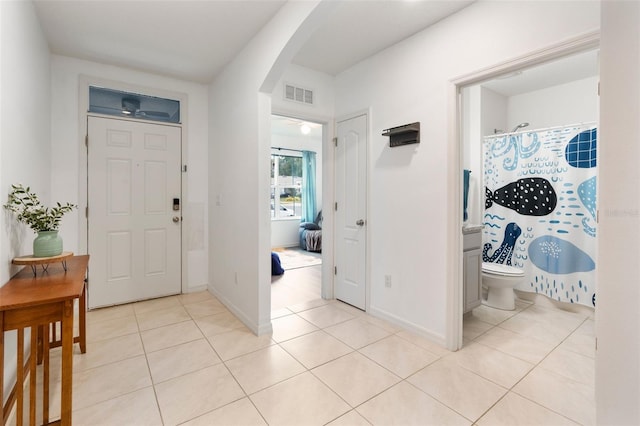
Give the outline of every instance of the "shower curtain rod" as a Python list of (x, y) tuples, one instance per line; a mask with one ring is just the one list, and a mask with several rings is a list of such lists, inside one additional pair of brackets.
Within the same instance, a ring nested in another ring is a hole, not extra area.
[[(589, 125), (595, 125), (598, 123), (595, 121), (591, 121), (589, 122), (584, 122), (573, 124), (561, 125), (548, 127), (544, 128), (528, 130), (529, 133), (533, 131), (535, 132), (546, 131), (550, 130), (563, 128), (568, 127), (573, 127)], [(519, 131), (506, 133), (502, 133), (491, 135), (484, 136), (484, 138), (490, 138), (501, 137), (506, 135), (510, 135), (518, 133), (523, 133), (527, 132), (527, 130), (519, 130)]]
[(311, 152), (315, 153), (315, 151), (305, 150), (292, 149), (288, 148), (276, 147), (271, 147), (272, 150), (284, 150), (288, 151), (299, 152), (301, 153), (307, 151), (307, 152)]

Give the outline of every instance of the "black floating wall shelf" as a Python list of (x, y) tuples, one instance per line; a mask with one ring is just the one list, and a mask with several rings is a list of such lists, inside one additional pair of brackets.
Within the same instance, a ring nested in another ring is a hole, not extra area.
[(416, 122), (414, 123), (408, 124), (401, 126), (390, 128), (383, 131), (382, 136), (390, 136), (390, 147), (395, 147), (409, 144), (418, 143), (420, 142), (420, 122)]

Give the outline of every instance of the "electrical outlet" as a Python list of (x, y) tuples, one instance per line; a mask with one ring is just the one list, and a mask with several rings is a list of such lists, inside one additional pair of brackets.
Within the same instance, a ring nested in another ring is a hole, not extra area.
[(392, 287), (392, 282), (391, 275), (385, 275), (385, 287), (390, 288)]

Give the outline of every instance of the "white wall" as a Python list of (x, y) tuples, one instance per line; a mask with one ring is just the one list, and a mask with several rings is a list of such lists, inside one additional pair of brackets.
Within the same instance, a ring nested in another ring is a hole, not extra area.
[(480, 155), (476, 153), (479, 145), (479, 141), (481, 118), (481, 86), (466, 87), (462, 91), (461, 133), (462, 145), (462, 168), (472, 171), (469, 178), (469, 188), (467, 212), (468, 216), (467, 220), (464, 224), (480, 224), (480, 219), (479, 206), (476, 195), (478, 193), (481, 183), (479, 179), (478, 163)]
[[(448, 212), (448, 206), (456, 204), (458, 189), (453, 167), (459, 161), (451, 156), (458, 151), (448, 146), (458, 142), (448, 139), (448, 92), (451, 80), (465, 74), (479, 70), (599, 27), (599, 4), (595, 2), (478, 2), (409, 39), (366, 60), (336, 76), (336, 117), (371, 107), (372, 111), (369, 156), (369, 234), (371, 251), (370, 280), (370, 312), (390, 319), (443, 343), (446, 337), (447, 286), (458, 275), (454, 260), (457, 255), (449, 242), (460, 236), (454, 225), (458, 222), (459, 212)], [(415, 121), (422, 122), (421, 144), (389, 149), (387, 138), (381, 136), (382, 129)], [(394, 286), (386, 289), (384, 282), (385, 274), (393, 277)]]
[(464, 111), (463, 116), (463, 143), (462, 147), (463, 153), (463, 167), (471, 170), (468, 200), (468, 225), (482, 224), (484, 208), (483, 204), (484, 190), (484, 185), (482, 149), (484, 136), (494, 134), (494, 130), (501, 130), (506, 127), (507, 117), (507, 98), (480, 85), (463, 88)]
[[(83, 145), (84, 135), (79, 135), (83, 128), (80, 118), (80, 75), (122, 83), (128, 86), (183, 93), (187, 96), (187, 116), (182, 119), (187, 124), (186, 131), (187, 157), (188, 172), (184, 176), (187, 180), (187, 198), (183, 200), (184, 211), (183, 231), (188, 233), (187, 260), (188, 279), (186, 292), (206, 288), (208, 280), (208, 242), (206, 235), (208, 231), (207, 214), (208, 202), (207, 183), (208, 123), (208, 93), (205, 85), (175, 79), (53, 54), (51, 61), (52, 109), (51, 139), (53, 148), (52, 157), (52, 188), (54, 199), (77, 203), (83, 198), (81, 192), (86, 189), (79, 181), (87, 174), (80, 169), (83, 157), (86, 163), (86, 152)], [(65, 219), (67, 224), (79, 223), (76, 227), (64, 225), (61, 231), (66, 249), (77, 252), (81, 248), (86, 249), (86, 241), (82, 241), (82, 222), (78, 212)], [(83, 212), (84, 206), (80, 205), (79, 212)]]
[(640, 197), (637, 190), (640, 185), (640, 169), (637, 164), (640, 157), (640, 21), (640, 3), (635, 1), (621, 2), (602, 2), (601, 48), (600, 53), (601, 110), (598, 152), (599, 180), (598, 199), (599, 209), (599, 247), (597, 276), (598, 280), (596, 319), (597, 350), (596, 355), (596, 424), (601, 425), (640, 425), (640, 286), (640, 264), (637, 259), (640, 248)]
[[(0, 2), (0, 97), (0, 199), (4, 205), (12, 183), (22, 183), (31, 187), (47, 205), (52, 198), (51, 172), (50, 109), (50, 66), (48, 45), (41, 30), (32, 2), (5, 2)], [(12, 216), (1, 212), (0, 217), (0, 226), (2, 233), (0, 240), (0, 285), (4, 285), (17, 270), (11, 267), (11, 258), (31, 253), (32, 241), (35, 236), (32, 231), (17, 223)], [(4, 396), (15, 380), (16, 372), (16, 343), (15, 332), (5, 333), (4, 362)]]
[(496, 130), (507, 130), (507, 118), (508, 98), (505, 97), (487, 88), (481, 87), (481, 94), (480, 118), (481, 122), (478, 143), (471, 152), (472, 157), (475, 158), (475, 167), (476, 171), (475, 176), (472, 181), (474, 184), (470, 192), (470, 206), (475, 218), (480, 221), (474, 223), (484, 223), (484, 177), (483, 154), (483, 144), (485, 136), (494, 134)]
[[(296, 129), (297, 135), (272, 133), (271, 138), (271, 143), (273, 147), (287, 148), (295, 150), (306, 150), (316, 152), (316, 205), (318, 209), (322, 209), (322, 180), (323, 176), (322, 171), (323, 158), (322, 151), (322, 129), (321, 127), (304, 136)], [(299, 232), (300, 218), (291, 219), (282, 218), (280, 219), (275, 219), (271, 221), (271, 247), (299, 247)], [(300, 152), (290, 152), (283, 150), (281, 155), (300, 155)], [(273, 153), (281, 153), (278, 151), (273, 151)]]
[(597, 121), (599, 112), (598, 83), (598, 77), (596, 76), (567, 83), (535, 91), (509, 97), (507, 108), (507, 127), (504, 131), (509, 131), (519, 123), (528, 122), (531, 124), (524, 130), (531, 130), (557, 126), (567, 125)]
[(210, 129), (209, 154), (210, 234), (210, 290), (256, 334), (271, 332), (270, 307), (270, 152), (270, 126), (271, 104), (270, 95), (294, 54), (311, 32), (326, 16), (332, 5), (310, 1), (286, 3), (269, 23), (262, 29), (210, 85), (209, 94), (210, 103), (209, 118)]
[[(481, 92), (481, 99), (480, 114), (481, 118), (480, 137), (480, 144), (483, 143), (484, 136), (495, 134), (495, 130), (509, 131), (508, 126), (508, 98), (487, 88), (482, 87)], [(482, 150), (481, 145), (479, 150), (474, 152), (479, 152), (481, 157)]]
[[(331, 75), (313, 70), (293, 64), (289, 64), (281, 77), (274, 87), (272, 94), (272, 106), (273, 112), (282, 115), (288, 115), (300, 118), (306, 118), (320, 120), (328, 120), (332, 118), (334, 114), (334, 109), (335, 97), (334, 90), (335, 78)], [(284, 85), (285, 83), (314, 90), (314, 104), (310, 105), (292, 101), (285, 99), (284, 94)]]

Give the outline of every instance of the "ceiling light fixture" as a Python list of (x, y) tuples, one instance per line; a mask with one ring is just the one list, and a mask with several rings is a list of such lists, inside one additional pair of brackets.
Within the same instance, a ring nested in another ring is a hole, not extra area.
[(122, 113), (126, 115), (132, 115), (136, 113), (140, 108), (140, 100), (135, 98), (129, 98), (123, 98), (121, 101), (122, 109)]
[(303, 123), (300, 127), (300, 129), (301, 133), (305, 135), (309, 134), (311, 130), (310, 126), (305, 123)]

